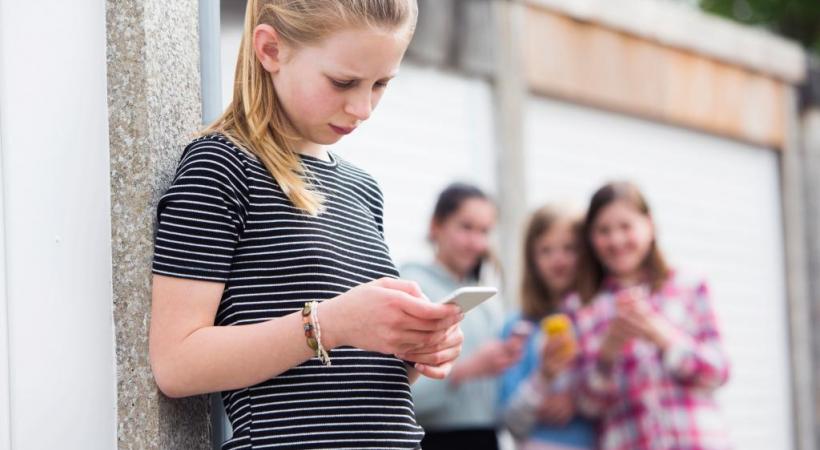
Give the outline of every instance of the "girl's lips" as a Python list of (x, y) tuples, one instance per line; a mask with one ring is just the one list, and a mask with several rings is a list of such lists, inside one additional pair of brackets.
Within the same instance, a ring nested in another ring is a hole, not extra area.
[(330, 126), (336, 134), (345, 135), (349, 134), (356, 128), (350, 127), (351, 128), (345, 127), (339, 127), (331, 124)]

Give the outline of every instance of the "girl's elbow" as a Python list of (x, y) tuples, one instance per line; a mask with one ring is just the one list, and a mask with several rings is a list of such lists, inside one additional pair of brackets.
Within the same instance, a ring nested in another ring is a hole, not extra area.
[(189, 396), (180, 386), (167, 379), (158, 377), (155, 374), (155, 380), (158, 387), (161, 393), (165, 396), (169, 398), (176, 399), (184, 398)]
[(176, 399), (186, 397), (192, 395), (184, 390), (184, 386), (176, 372), (168, 361), (162, 359), (152, 355), (150, 363), (155, 382), (161, 393), (167, 397)]

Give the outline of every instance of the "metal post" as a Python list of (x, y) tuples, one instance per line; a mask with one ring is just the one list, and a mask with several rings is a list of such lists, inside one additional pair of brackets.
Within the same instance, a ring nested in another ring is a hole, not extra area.
[[(220, 0), (199, 0), (200, 63), (201, 83), (202, 123), (208, 124), (214, 121), (222, 113), (221, 80), (221, 15)], [(220, 450), (221, 443), (231, 438), (232, 434), (232, 429), (223, 405), (220, 394), (216, 393), (210, 395), (209, 402), (213, 450)]]
[(220, 0), (199, 0), (200, 62), (202, 115), (203, 123), (207, 124), (215, 120), (220, 114), (222, 110), (221, 85), (221, 62), (220, 58), (221, 46)]

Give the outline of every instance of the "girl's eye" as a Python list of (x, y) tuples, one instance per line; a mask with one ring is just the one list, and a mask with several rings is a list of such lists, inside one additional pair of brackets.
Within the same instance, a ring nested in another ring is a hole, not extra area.
[(381, 89), (387, 88), (388, 82), (385, 82), (379, 81), (380, 82), (376, 82), (374, 88)]
[(343, 81), (332, 79), (331, 78), (331, 83), (336, 87), (342, 89), (350, 88), (351, 86), (352, 88), (355, 83), (355, 81), (351, 80), (347, 81)]

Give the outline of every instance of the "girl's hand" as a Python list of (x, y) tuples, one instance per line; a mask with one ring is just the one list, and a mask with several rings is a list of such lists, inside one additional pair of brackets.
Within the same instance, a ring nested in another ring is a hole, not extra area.
[(445, 340), (441, 343), (423, 348), (404, 354), (397, 354), (396, 356), (406, 361), (410, 361), (416, 363), (414, 366), (419, 373), (430, 378), (441, 379), (446, 378), (450, 373), (456, 358), (460, 355), (463, 341), (463, 334), (458, 324), (451, 327), (447, 332)]
[(673, 325), (661, 314), (653, 309), (651, 305), (645, 301), (637, 301), (629, 310), (624, 313), (625, 320), (629, 321), (632, 326), (638, 329), (641, 337), (653, 343), (662, 349), (665, 349), (671, 344), (677, 331)]
[(600, 361), (603, 365), (603, 367), (608, 368), (622, 352), (623, 348), (629, 340), (638, 337), (642, 335), (640, 328), (634, 325), (631, 320), (628, 320), (624, 312), (618, 311), (611, 322), (601, 345), (600, 352)]
[(515, 364), (521, 359), (523, 352), (523, 343), (519, 338), (511, 337), (505, 340), (492, 340), (484, 344), (472, 358), (477, 368), (476, 376), (495, 376), (499, 375)]
[(575, 413), (575, 408), (572, 396), (568, 393), (562, 393), (549, 394), (543, 398), (537, 410), (536, 414), (539, 421), (546, 424), (564, 426), (571, 420)]
[(450, 378), (451, 385), (456, 386), (468, 380), (476, 378), (497, 376), (519, 361), (522, 356), (524, 344), (523, 340), (517, 337), (511, 337), (504, 341), (495, 339), (485, 343), (479, 348), (477, 352), (455, 366), (452, 371)]
[(563, 335), (557, 335), (547, 340), (541, 350), (541, 358), (540, 371), (543, 377), (547, 380), (551, 380), (557, 375), (567, 369), (573, 362), (577, 354), (577, 349), (574, 342), (570, 337)]
[(385, 354), (400, 354), (437, 348), (449, 343), (448, 350), (456, 340), (451, 329), (464, 317), (458, 306), (435, 304), (426, 299), (415, 282), (384, 278), (354, 288), (332, 299), (322, 302), (318, 311), (323, 344), (329, 349), (341, 346), (349, 346)]
[(606, 368), (614, 361), (621, 352), (625, 344), (632, 339), (645, 337), (645, 322), (635, 314), (638, 304), (646, 304), (644, 299), (646, 295), (644, 289), (634, 288), (619, 292), (615, 300), (615, 315), (610, 323), (600, 351), (601, 361)]

